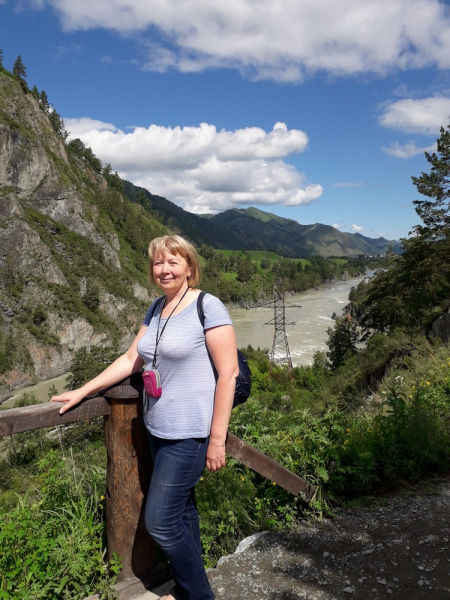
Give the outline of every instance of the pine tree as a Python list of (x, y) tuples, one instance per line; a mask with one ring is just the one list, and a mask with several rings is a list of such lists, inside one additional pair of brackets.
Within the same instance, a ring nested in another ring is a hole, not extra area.
[(442, 126), (437, 143), (437, 152), (424, 154), (431, 167), (430, 173), (422, 173), (420, 177), (411, 177), (419, 192), (427, 199), (414, 200), (416, 211), (423, 223), (414, 227), (414, 236), (401, 240), (404, 251), (401, 255), (387, 254), (387, 270), (379, 271), (369, 283), (366, 296), (361, 305), (363, 324), (366, 329), (377, 329), (382, 331), (386, 328), (403, 327), (418, 329), (429, 321), (431, 316), (448, 308), (450, 296), (450, 126), (445, 130)]
[(67, 138), (68, 134), (65, 128), (64, 122), (61, 118), (59, 114), (54, 107), (47, 113), (52, 127), (57, 134), (65, 140)]
[(13, 74), (19, 81), (23, 80), (27, 77), (26, 70), (21, 58), (21, 55), (19, 55), (16, 60), (13, 67)]
[(4, 54), (2, 50), (0, 48), (0, 68), (3, 68), (3, 60)]
[(417, 213), (422, 220), (425, 226), (415, 226), (416, 233), (423, 234), (428, 234), (431, 239), (436, 239), (449, 234), (450, 228), (450, 124), (446, 130), (441, 126), (440, 131), (440, 136), (437, 141), (437, 152), (431, 154), (425, 151), (425, 157), (432, 167), (429, 174), (422, 172), (421, 177), (412, 177), (412, 181), (416, 185), (418, 192), (430, 199), (414, 201)]
[(39, 97), (40, 106), (47, 114), (50, 109), (50, 106), (46, 92), (42, 90)]
[(333, 370), (335, 370), (345, 363), (347, 359), (357, 353), (357, 344), (359, 336), (356, 324), (349, 318), (337, 318), (334, 329), (328, 328), (327, 332), (329, 337), (327, 343), (329, 350), (327, 354), (332, 366)]

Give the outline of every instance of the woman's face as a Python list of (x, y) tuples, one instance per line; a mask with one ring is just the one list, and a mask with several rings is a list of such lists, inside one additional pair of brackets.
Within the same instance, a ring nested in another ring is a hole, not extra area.
[(191, 269), (187, 261), (180, 254), (173, 254), (167, 252), (164, 254), (155, 255), (153, 262), (153, 276), (155, 281), (159, 288), (167, 294), (174, 296), (181, 290), (185, 288), (188, 283), (188, 279), (191, 275)]

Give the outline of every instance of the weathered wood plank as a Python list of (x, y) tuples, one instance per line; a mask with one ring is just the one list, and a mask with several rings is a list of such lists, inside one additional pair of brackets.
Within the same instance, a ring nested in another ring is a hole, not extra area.
[(79, 421), (101, 416), (106, 416), (110, 414), (110, 407), (108, 401), (104, 398), (111, 398), (126, 399), (135, 404), (138, 397), (142, 396), (143, 388), (142, 377), (140, 373), (136, 373), (116, 386), (89, 396), (78, 405), (63, 415), (58, 414), (62, 404), (58, 403), (46, 403), (0, 411), (0, 437), (37, 429)]
[(313, 497), (316, 487), (308, 483), (304, 480), (258, 450), (241, 440), (233, 434), (228, 434), (226, 445), (226, 453), (258, 473), (279, 485), (297, 497), (301, 492), (308, 500)]
[(106, 509), (108, 559), (112, 558), (114, 551), (122, 558), (122, 569), (119, 576), (120, 581), (135, 576), (141, 578), (148, 578), (157, 564), (159, 555), (156, 544), (145, 529), (145, 505), (153, 467), (147, 435), (142, 416), (142, 402), (131, 402), (129, 398), (116, 398), (110, 397), (111, 413), (105, 420), (105, 439), (107, 452)]
[(14, 408), (3, 411), (0, 411), (0, 437), (6, 436), (18, 433), (89, 419), (110, 414), (110, 407), (108, 401), (101, 397), (95, 397), (87, 399), (63, 415), (58, 414), (63, 403), (46, 403), (18, 408)]

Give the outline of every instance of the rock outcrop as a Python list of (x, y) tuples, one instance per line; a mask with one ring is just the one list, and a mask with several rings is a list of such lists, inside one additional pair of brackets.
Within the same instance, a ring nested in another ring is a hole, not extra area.
[(435, 337), (439, 338), (445, 343), (450, 343), (450, 307), (446, 312), (439, 317), (434, 320), (431, 325), (429, 329), (429, 334)]

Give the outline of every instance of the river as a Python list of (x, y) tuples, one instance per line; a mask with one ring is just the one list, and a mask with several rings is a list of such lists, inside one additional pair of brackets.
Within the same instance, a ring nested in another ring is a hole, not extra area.
[[(286, 317), (296, 324), (286, 328), (292, 361), (295, 366), (311, 365), (315, 351), (326, 349), (327, 328), (333, 326), (332, 313), (336, 312), (339, 316), (348, 301), (348, 297), (351, 287), (356, 285), (365, 277), (360, 277), (346, 281), (338, 282), (294, 296), (286, 296)], [(274, 317), (273, 307), (262, 307), (249, 310), (240, 308), (230, 309), (230, 313), (236, 332), (238, 347), (246, 347), (250, 344), (255, 348), (272, 348), (274, 330), (273, 325), (264, 325)], [(17, 399), (25, 393), (32, 393), (42, 402), (47, 401), (49, 388), (54, 384), (60, 394), (64, 390), (67, 374), (59, 377), (41, 382), (16, 391), (13, 396), (3, 403), (3, 407), (12, 407)], [(294, 304), (300, 304), (302, 308), (288, 308)]]
[(51, 379), (40, 381), (33, 385), (22, 388), (13, 392), (13, 395), (1, 404), (2, 407), (11, 408), (13, 407), (15, 402), (25, 393), (32, 394), (41, 402), (46, 402), (48, 399), (48, 392), (53, 384), (59, 393), (63, 393), (68, 375), (68, 373)]
[[(328, 338), (327, 329), (333, 326), (332, 315), (334, 311), (338, 316), (342, 315), (342, 310), (348, 302), (348, 297), (351, 287), (356, 286), (365, 277), (358, 277), (347, 281), (337, 282), (316, 290), (309, 290), (301, 294), (293, 296), (286, 295), (286, 318), (295, 322), (295, 326), (286, 326), (286, 330), (293, 366), (302, 366), (311, 365), (316, 351), (327, 349), (326, 342)], [(229, 310), (236, 332), (238, 347), (243, 348), (250, 344), (255, 348), (272, 348), (274, 329), (273, 325), (266, 325), (274, 316), (273, 307), (261, 307), (250, 310), (239, 308)], [(302, 308), (288, 308), (294, 304), (300, 304)]]

